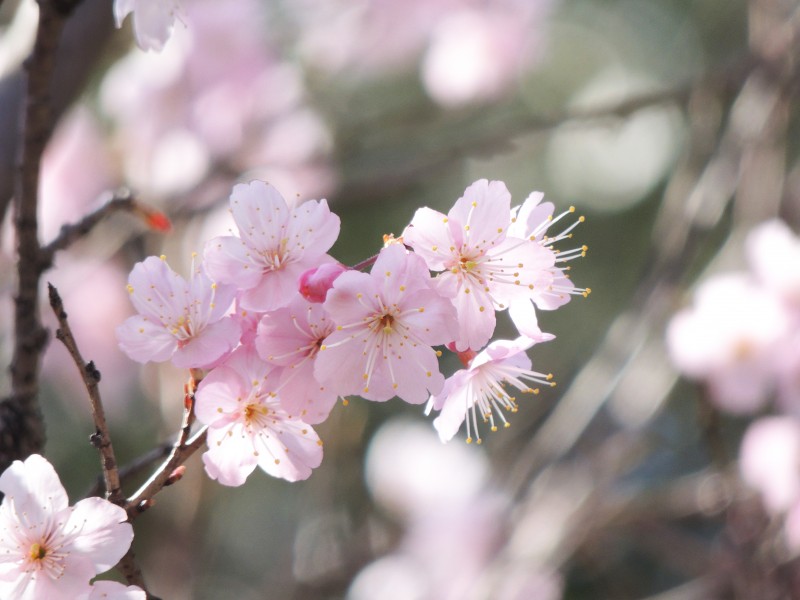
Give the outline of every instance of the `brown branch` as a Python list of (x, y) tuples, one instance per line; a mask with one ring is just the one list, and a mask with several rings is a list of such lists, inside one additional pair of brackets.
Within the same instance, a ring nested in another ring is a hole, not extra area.
[(131, 521), (151, 506), (153, 497), (165, 487), (174, 482), (176, 477), (175, 470), (180, 466), (206, 442), (207, 426), (201, 429), (190, 438), (192, 424), (194, 420), (194, 390), (187, 391), (186, 402), (181, 430), (169, 456), (153, 474), (127, 502), (125, 506)]
[(85, 216), (78, 222), (62, 226), (59, 235), (52, 241), (41, 249), (40, 265), (43, 270), (50, 267), (56, 252), (65, 249), (92, 231), (94, 227), (107, 217), (116, 212), (124, 211), (132, 213), (144, 221), (150, 228), (165, 231), (169, 228), (169, 222), (163, 214), (137, 201), (131, 192), (125, 188), (114, 192), (110, 200), (99, 208)]
[[(154, 448), (125, 465), (118, 468), (119, 477), (121, 485), (124, 485), (127, 480), (147, 470), (150, 466), (169, 455), (174, 446), (174, 442), (166, 442)], [(92, 486), (84, 495), (84, 497), (101, 496), (105, 491), (104, 477), (100, 474)]]
[(0, 470), (4, 469), (14, 460), (42, 450), (45, 441), (44, 425), (38, 401), (38, 381), (42, 354), (48, 336), (40, 321), (38, 285), (41, 273), (41, 254), (38, 238), (37, 208), (39, 191), (38, 187), (42, 155), (53, 128), (49, 93), (58, 42), (64, 23), (64, 15), (51, 1), (39, 0), (39, 24), (32, 54), (26, 62), (27, 78), (25, 101), (22, 119), (21, 144), (15, 183), (14, 208), (17, 251), (17, 293), (15, 297), (14, 345), (11, 367), (11, 395), (0, 403)]
[(95, 426), (95, 432), (90, 438), (91, 443), (99, 450), (101, 457), (101, 464), (107, 499), (112, 502), (120, 505), (124, 503), (124, 497), (121, 488), (117, 464), (111, 439), (105, 417), (98, 386), (101, 376), (93, 361), (84, 362), (67, 320), (67, 314), (64, 309), (62, 300), (57, 290), (53, 285), (48, 283), (49, 296), (50, 304), (59, 323), (59, 328), (56, 333), (56, 338), (60, 340), (67, 349), (80, 372), (90, 400), (92, 416)]

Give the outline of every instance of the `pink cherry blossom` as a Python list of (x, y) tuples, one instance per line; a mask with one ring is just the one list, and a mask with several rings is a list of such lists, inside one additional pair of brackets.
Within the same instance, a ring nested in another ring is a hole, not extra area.
[(311, 424), (320, 423), (328, 417), (338, 397), (337, 393), (321, 384), (314, 375), (314, 363), (324, 339), (335, 330), (335, 325), (319, 303), (310, 303), (298, 296), (288, 307), (265, 314), (259, 323), (255, 343), (256, 349), (263, 360), (282, 367), (277, 390), (285, 410)]
[(428, 208), (420, 208), (403, 234), (403, 241), (420, 254), (432, 271), (442, 271), (437, 277), (438, 291), (451, 299), (457, 311), (460, 328), (455, 341), (458, 350), (482, 348), (488, 341), (496, 328), (494, 310), (503, 310), (514, 300), (530, 300), (538, 291), (551, 285), (553, 280), (551, 270), (555, 259), (553, 253), (532, 240), (507, 236), (510, 220), (510, 195), (505, 185), (498, 181), (480, 180), (469, 186), (447, 215)]
[(471, 443), (475, 433), (477, 444), (482, 442), (478, 425), (478, 414), (483, 423), (488, 423), (492, 432), (497, 430), (496, 415), (505, 428), (510, 425), (502, 411), (517, 412), (517, 399), (509, 395), (504, 386), (509, 384), (524, 393), (538, 393), (538, 389), (532, 389), (528, 382), (532, 382), (552, 386), (552, 375), (533, 371), (526, 352), (536, 341), (522, 336), (512, 341), (498, 339), (476, 355), (467, 369), (459, 370), (448, 378), (441, 393), (431, 396), (427, 410), (435, 409), (441, 411), (433, 423), (443, 442), (450, 441), (466, 419), (467, 425), (467, 442)]
[(326, 254), (339, 235), (340, 219), (330, 211), (326, 201), (309, 201), (290, 207), (274, 187), (262, 181), (253, 181), (248, 184), (239, 184), (234, 187), (230, 200), (231, 211), (240, 236), (223, 236), (212, 239), (205, 246), (204, 256), (209, 274), (217, 281), (235, 284), (243, 291), (240, 297), (241, 306), (246, 309), (265, 312), (286, 306), (297, 293), (298, 280), (305, 271), (329, 259)]
[(117, 27), (119, 28), (127, 15), (133, 12), (133, 24), (137, 45), (142, 49), (160, 51), (170, 36), (176, 18), (180, 20), (182, 13), (181, 3), (177, 0), (114, 0), (113, 9)]
[[(124, 509), (103, 499), (94, 497), (81, 500), (73, 507), (69, 507), (67, 495), (52, 465), (40, 455), (32, 455), (24, 461), (15, 461), (0, 477), (0, 492), (5, 494), (0, 510), (0, 597), (10, 600), (72, 600), (90, 597), (102, 598), (103, 589), (93, 591), (89, 581), (97, 575), (112, 568), (128, 550), (133, 537), (133, 531)], [(145, 593), (134, 587), (127, 597), (133, 600), (144, 600)], [(113, 586), (103, 586), (106, 592), (116, 593)]]
[(742, 440), (740, 451), (740, 470), (743, 480), (761, 493), (766, 507), (773, 514), (784, 513), (800, 501), (800, 422), (796, 418), (783, 416), (772, 416), (757, 420), (749, 426)]
[(669, 324), (666, 334), (667, 344), (672, 361), (681, 372), (692, 378), (706, 382), (712, 399), (722, 408), (737, 414), (749, 413), (761, 407), (776, 385), (776, 368), (781, 364), (782, 340), (789, 329), (790, 317), (780, 299), (744, 274), (730, 274), (709, 279), (698, 288), (693, 305), (675, 315)]
[(788, 304), (796, 309), (800, 309), (800, 238), (781, 220), (772, 220), (761, 224), (750, 232), (746, 241), (746, 250), (750, 265), (758, 281), (774, 292)]
[(220, 366), (212, 370), (201, 382), (196, 393), (196, 413), (199, 420), (208, 425), (207, 452), (202, 456), (207, 475), (225, 485), (240, 486), (257, 466), (270, 475), (290, 481), (306, 479), (321, 462), (323, 453), (321, 442), (315, 431), (307, 424), (289, 414), (283, 407), (279, 398), (273, 391), (279, 371), (260, 359), (253, 348), (243, 346), (238, 349)]
[(201, 266), (193, 268), (192, 277), (188, 282), (168, 267), (165, 258), (150, 257), (135, 265), (129, 277), (128, 288), (132, 302), (139, 314), (128, 318), (116, 331), (121, 348), (133, 360), (144, 363), (171, 360), (178, 368), (204, 368), (217, 361), (238, 344), (241, 331), (239, 324), (224, 315), (234, 299), (235, 287), (213, 283)]
[(509, 310), (509, 315), (521, 334), (536, 339), (541, 334), (534, 306), (542, 310), (554, 310), (570, 301), (573, 295), (588, 296), (590, 289), (576, 287), (566, 273), (570, 267), (557, 266), (585, 255), (587, 248), (583, 246), (566, 250), (554, 248), (555, 243), (572, 237), (572, 230), (585, 219), (581, 217), (555, 235), (548, 235), (548, 230), (555, 224), (574, 212), (574, 207), (553, 218), (554, 206), (549, 202), (542, 202), (544, 194), (540, 192), (532, 192), (522, 205), (513, 208), (511, 214), (511, 224), (508, 229), (508, 235), (533, 240), (554, 254), (554, 265), (549, 269), (552, 275), (552, 283), (548, 286), (536, 288), (530, 299), (519, 299), (512, 301)]
[(329, 292), (323, 306), (337, 325), (337, 330), (326, 338), (316, 361), (315, 373), (319, 381), (340, 395), (359, 394), (370, 400), (385, 401), (396, 395), (409, 403), (423, 403), (430, 392), (438, 392), (445, 381), (438, 368), (437, 355), (432, 346), (452, 341), (456, 329), (455, 316), (452, 306), (432, 289), (430, 276), (423, 260), (415, 254), (409, 253), (398, 243), (382, 249), (369, 275), (352, 270), (340, 275)]

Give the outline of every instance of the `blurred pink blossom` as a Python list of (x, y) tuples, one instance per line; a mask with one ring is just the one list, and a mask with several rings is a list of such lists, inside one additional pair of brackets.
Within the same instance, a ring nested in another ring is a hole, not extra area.
[(712, 399), (722, 408), (734, 413), (747, 413), (758, 409), (775, 389), (777, 375), (776, 367), (783, 340), (792, 322), (791, 316), (779, 298), (744, 274), (730, 274), (709, 279), (698, 287), (693, 305), (675, 315), (669, 324), (666, 334), (671, 359), (680, 371), (692, 378), (706, 382)]
[(740, 449), (740, 471), (743, 479), (746, 483), (759, 491), (768, 510), (774, 514), (784, 513), (800, 501), (800, 422), (796, 418), (783, 416), (773, 416), (759, 419), (751, 424), (743, 437)]

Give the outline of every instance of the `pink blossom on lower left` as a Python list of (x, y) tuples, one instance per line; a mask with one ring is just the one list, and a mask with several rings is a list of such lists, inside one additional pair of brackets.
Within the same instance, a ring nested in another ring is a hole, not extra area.
[(128, 550), (133, 537), (133, 531), (124, 509), (101, 498), (86, 498), (70, 508), (66, 493), (52, 465), (40, 455), (32, 455), (24, 461), (15, 461), (0, 477), (0, 490), (5, 496), (0, 507), (0, 597), (8, 600), (65, 599), (112, 598), (134, 600), (145, 600), (145, 594), (141, 589), (112, 582), (101, 582), (96, 589), (89, 583), (96, 575), (112, 568)]
[(306, 479), (321, 462), (323, 453), (322, 444), (315, 431), (306, 423), (290, 415), (283, 407), (274, 390), (281, 370), (261, 360), (253, 348), (242, 345), (222, 364), (211, 371), (200, 384), (196, 393), (196, 413), (199, 420), (208, 425), (207, 450), (202, 457), (207, 475), (225, 485), (240, 486), (257, 466), (272, 476), (292, 481)]

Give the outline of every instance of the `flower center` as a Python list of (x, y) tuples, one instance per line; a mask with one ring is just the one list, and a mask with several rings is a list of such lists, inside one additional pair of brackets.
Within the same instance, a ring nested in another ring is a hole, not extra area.
[(47, 554), (47, 548), (39, 543), (34, 543), (31, 547), (29, 554), (30, 558), (35, 561), (44, 559)]

